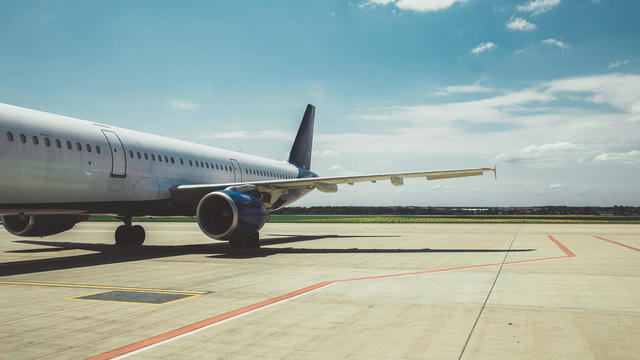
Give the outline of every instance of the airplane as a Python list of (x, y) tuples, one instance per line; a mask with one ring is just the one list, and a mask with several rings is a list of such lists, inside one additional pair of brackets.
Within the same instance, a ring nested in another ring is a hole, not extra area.
[(397, 186), (403, 185), (404, 178), (424, 177), (431, 180), (482, 175), (487, 172), (495, 172), (495, 168), (407, 172), (344, 176), (321, 177), (311, 170), (312, 141), (314, 129), (315, 106), (307, 105), (287, 161), (279, 161), (108, 125), (0, 103), (0, 214), (4, 228), (13, 235), (27, 237), (41, 237), (57, 234), (71, 229), (79, 222), (88, 220), (90, 214), (113, 214), (124, 223), (115, 230), (115, 246), (134, 247), (144, 244), (145, 232), (143, 226), (131, 224), (133, 216), (195, 216), (202, 232), (213, 239), (229, 241), (232, 248), (259, 248), (259, 230), (268, 221), (271, 212), (289, 205), (315, 189), (327, 193), (337, 192), (339, 184), (349, 184), (387, 180)]

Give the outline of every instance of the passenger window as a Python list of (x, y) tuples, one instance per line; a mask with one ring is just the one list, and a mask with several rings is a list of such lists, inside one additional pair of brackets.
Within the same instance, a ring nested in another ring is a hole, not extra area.
[(45, 137), (44, 140), (45, 145), (48, 147), (52, 146), (51, 145), (50, 139)]
[(82, 151), (82, 147), (81, 143), (77, 142), (79, 143), (76, 143), (76, 146), (78, 151)]
[(209, 169), (209, 163), (205, 163), (207, 169), (208, 167)]
[(149, 160), (148, 152), (147, 154), (145, 151), (144, 156), (145, 160)]
[(201, 161), (200, 160), (200, 164), (203, 169), (205, 167), (203, 162)]
[(56, 139), (55, 142), (57, 148), (61, 148), (61, 141), (58, 139)]
[(32, 140), (34, 145), (38, 145), (39, 144), (39, 140), (37, 136), (32, 136)]
[(174, 157), (169, 158), (171, 159), (171, 163), (174, 164), (175, 163), (174, 158)]
[(26, 143), (27, 140), (25, 135), (24, 134), (20, 134), (20, 140), (22, 143)]
[(162, 156), (160, 155), (158, 155), (158, 161), (161, 162), (162, 162)]
[(196, 167), (199, 167), (199, 163), (196, 159), (195, 163)]
[(101, 149), (99, 145), (96, 145), (96, 153), (100, 154), (101, 153)]
[(135, 153), (137, 154), (137, 158), (140, 159), (141, 159), (141, 153), (139, 152)]
[(189, 160), (189, 165), (192, 166), (193, 166), (192, 161), (193, 160)]
[(14, 136), (12, 132), (8, 132), (6, 133), (8, 141), (13, 142), (14, 140)]
[(134, 158), (134, 152), (131, 150), (129, 150), (129, 152), (130, 158)]
[(72, 148), (72, 143), (70, 141), (66, 141), (66, 145), (68, 150), (71, 150)]
[(183, 165), (184, 165), (183, 159), (181, 157), (180, 159), (180, 164)]
[(155, 161), (155, 154), (151, 154), (151, 157), (152, 161)]
[(91, 152), (92, 151), (91, 146), (92, 145), (86, 144), (86, 150), (87, 152)]

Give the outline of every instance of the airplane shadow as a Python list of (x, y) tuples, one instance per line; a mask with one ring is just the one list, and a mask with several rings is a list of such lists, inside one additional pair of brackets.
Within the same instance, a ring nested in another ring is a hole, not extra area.
[[(266, 246), (302, 242), (323, 239), (361, 238), (364, 236), (318, 235), (314, 236), (306, 235), (287, 236), (270, 234), (278, 237), (261, 240), (262, 247), (258, 249), (232, 249), (228, 243), (215, 243), (187, 245), (146, 245), (139, 248), (122, 248), (109, 244), (63, 242), (33, 240), (20, 240), (15, 242), (26, 244), (47, 246), (44, 248), (6, 251), (8, 253), (48, 253), (69, 250), (81, 250), (90, 251), (94, 253), (39, 259), (0, 263), (0, 276), (16, 275), (86, 267), (129, 262), (193, 254), (205, 254), (209, 258), (243, 259), (264, 257), (279, 254), (340, 254), (379, 253), (383, 254), (402, 253), (438, 253), (449, 252), (454, 253), (473, 252), (477, 253), (496, 252), (514, 252), (533, 251), (533, 249), (421, 249), (333, 248), (279, 248)], [(369, 238), (391, 238), (400, 236), (365, 236)]]

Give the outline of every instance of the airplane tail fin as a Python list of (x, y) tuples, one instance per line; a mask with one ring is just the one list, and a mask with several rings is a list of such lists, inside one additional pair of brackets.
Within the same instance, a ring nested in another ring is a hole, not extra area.
[(309, 104), (307, 106), (295, 139), (289, 155), (288, 162), (293, 165), (306, 170), (310, 170), (314, 126), (315, 108), (314, 106)]

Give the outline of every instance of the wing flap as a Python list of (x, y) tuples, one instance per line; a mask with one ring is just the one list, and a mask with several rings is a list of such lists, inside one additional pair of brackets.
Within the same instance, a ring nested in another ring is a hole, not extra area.
[(425, 176), (427, 180), (434, 180), (452, 178), (462, 177), (475, 176), (483, 175), (483, 171), (479, 170), (478, 171), (458, 172), (451, 173), (433, 174), (429, 174)]

